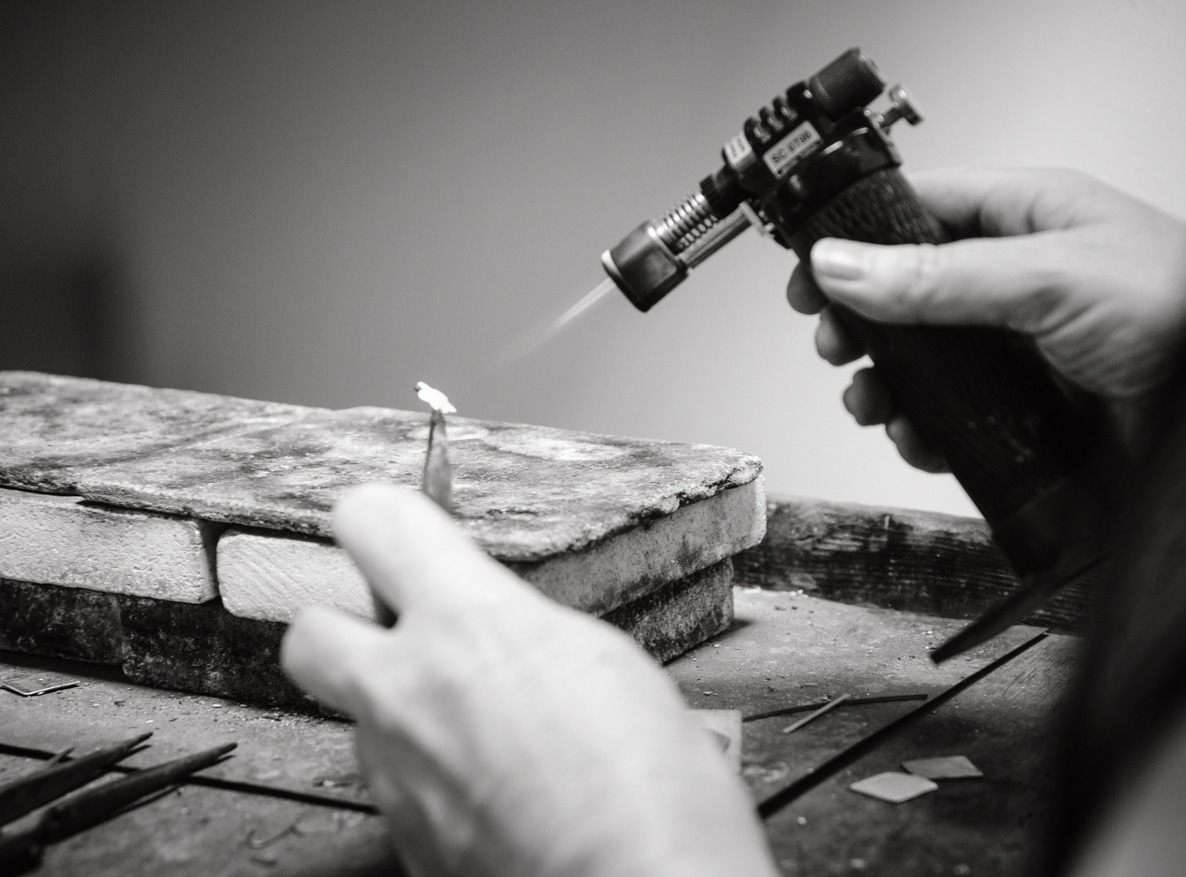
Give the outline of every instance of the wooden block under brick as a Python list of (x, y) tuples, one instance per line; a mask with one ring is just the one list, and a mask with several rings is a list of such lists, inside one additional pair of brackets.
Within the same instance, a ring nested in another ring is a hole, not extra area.
[[(754, 514), (754, 505), (764, 502), (760, 480), (723, 492), (584, 549), (535, 564), (509, 564), (512, 569), (554, 600), (597, 616), (632, 601), (669, 582), (678, 581), (717, 564), (751, 544), (761, 535), (754, 528), (762, 519)], [(343, 550), (327, 542), (281, 535), (274, 532), (230, 529), (220, 537), (217, 548), (217, 571), (223, 603), (235, 615), (274, 621), (291, 621), (300, 609), (312, 605), (331, 606), (362, 617), (376, 617), (368, 585)]]
[(670, 661), (697, 645), (728, 629), (733, 620), (732, 563), (727, 560), (683, 580), (665, 586), (659, 590), (602, 616), (603, 620), (630, 634), (647, 652), (661, 662)]
[(97, 505), (72, 496), (57, 496), (0, 488), (0, 577), (11, 579), (193, 603), (212, 600), (217, 594), (213, 569), (214, 527), (209, 524), (176, 516)]
[(123, 659), (123, 636), (119, 613), (118, 596), (90, 590), (16, 581), (0, 578), (0, 649), (105, 664), (120, 664)]
[[(974, 618), (1019, 588), (1018, 580), (994, 542), (984, 520), (923, 511), (830, 502), (807, 498), (770, 496), (768, 500), (768, 529), (761, 543), (734, 558), (738, 582), (778, 590), (803, 588), (827, 599), (961, 618)], [(1026, 622), (1078, 630), (1086, 624), (1094, 598), (1094, 580), (1088, 576), (1064, 588)]]
[[(131, 680), (140, 684), (276, 706), (310, 709), (310, 701), (287, 679), (279, 665), (280, 645), (286, 624), (235, 617), (216, 600), (197, 605), (0, 579), (0, 649), (118, 665)], [(658, 591), (606, 615), (603, 619), (631, 635), (656, 660), (667, 662), (726, 629), (733, 619), (732, 566), (727, 560), (686, 579), (663, 586)]]
[[(285, 624), (235, 617), (216, 602), (194, 606), (122, 596), (120, 605), (125, 641), (125, 674), (140, 684), (226, 697), (274, 706), (309, 707), (309, 701), (284, 675), (279, 666), (279, 652)], [(726, 561), (686, 579), (663, 586), (658, 591), (605, 616), (605, 620), (629, 634), (658, 661), (668, 661), (726, 629), (733, 619), (732, 564)]]
[(280, 645), (287, 625), (239, 618), (226, 611), (216, 600), (196, 607), (144, 598), (124, 597), (119, 601), (125, 645), (124, 673), (137, 684), (223, 697), (271, 706), (297, 706), (309, 704), (305, 696), (285, 675), (279, 663)]

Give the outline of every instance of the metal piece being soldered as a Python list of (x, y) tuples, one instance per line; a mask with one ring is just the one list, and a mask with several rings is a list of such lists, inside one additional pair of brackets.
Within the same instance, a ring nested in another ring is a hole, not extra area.
[(445, 417), (446, 413), (456, 413), (456, 409), (449, 401), (445, 394), (423, 382), (417, 382), (415, 388), (419, 397), (432, 407), (426, 456), (421, 485), (422, 492), (448, 513), (452, 513), (452, 474), (448, 451), (448, 438)]
[(783, 734), (789, 734), (794, 732), (802, 727), (827, 713), (849, 700), (849, 694), (842, 694), (818, 709), (781, 730)]
[(414, 387), (419, 398), (427, 404), (435, 411), (445, 414), (455, 414), (457, 410), (442, 391), (436, 389), (422, 381), (417, 381)]

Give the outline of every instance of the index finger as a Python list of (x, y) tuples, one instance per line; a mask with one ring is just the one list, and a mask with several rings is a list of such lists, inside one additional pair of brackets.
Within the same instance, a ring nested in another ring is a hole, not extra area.
[(416, 491), (385, 484), (369, 484), (353, 489), (338, 502), (333, 511), (334, 538), (344, 547), (379, 597), (402, 616), (425, 608), (452, 611), (526, 598), (539, 593), (483, 553), (436, 504)]

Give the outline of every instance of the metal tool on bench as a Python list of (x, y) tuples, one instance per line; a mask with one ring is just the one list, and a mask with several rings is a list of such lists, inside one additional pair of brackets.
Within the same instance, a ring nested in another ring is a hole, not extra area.
[[(168, 789), (193, 773), (215, 764), (237, 746), (234, 742), (133, 772), (92, 789), (80, 791), (49, 807), (28, 827), (15, 833), (0, 835), (0, 874), (19, 874), (38, 867), (47, 844), (58, 841), (112, 818), (128, 808)], [(151, 734), (145, 734), (76, 759), (51, 765), (0, 787), (0, 825), (4, 825), (99, 778), (115, 764), (135, 751)]]
[[(883, 325), (836, 306), (844, 326), (864, 346), (901, 407), (927, 442), (947, 459), (953, 473), (990, 525), (996, 542), (1022, 580), (1021, 591), (933, 653), (937, 662), (970, 648), (1025, 617), (1064, 585), (1097, 572), (1106, 553), (1109, 519), (1089, 471), (1089, 435), (1101, 433), (1069, 397), (1030, 342), (1018, 334), (998, 329)], [(809, 78), (794, 85), (745, 122), (741, 132), (724, 146), (722, 167), (702, 180), (695, 192), (659, 218), (644, 222), (601, 256), (610, 280), (644, 313), (687, 278), (689, 271), (752, 225), (806, 262), (815, 241), (828, 236), (886, 244), (947, 242), (947, 234), (927, 212), (900, 171), (901, 160), (888, 132), (900, 119), (916, 125), (922, 117), (904, 87), (889, 89), (890, 107), (881, 113), (870, 108), (887, 84), (873, 61), (855, 47)]]

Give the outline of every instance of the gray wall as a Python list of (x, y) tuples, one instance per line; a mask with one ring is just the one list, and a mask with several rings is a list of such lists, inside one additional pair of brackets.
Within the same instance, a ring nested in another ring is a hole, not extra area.
[(670, 0), (423, 2), (54, 2), (0, 3), (0, 367), (42, 369), (317, 405), (418, 407), (410, 386), (420, 378), (445, 389), (466, 415), (742, 447), (763, 456), (775, 491), (964, 512), (970, 508), (948, 478), (916, 474), (900, 463), (880, 432), (855, 428), (838, 403), (848, 373), (819, 363), (810, 344), (815, 322), (789, 312), (782, 294), (794, 257), (748, 232), (647, 317), (612, 298), (554, 341), (521, 356), (533, 333), (601, 279), (598, 253), (640, 221), (667, 208), (713, 166), (720, 146), (759, 105), (851, 44), (867, 47), (889, 77), (909, 84), (930, 117), (923, 127), (897, 135), (910, 168), (953, 164), (1066, 165), (1090, 171), (1178, 213), (1186, 213), (1182, 162), (1185, 5), (1175, 0), (936, 2), (677, 2)]

